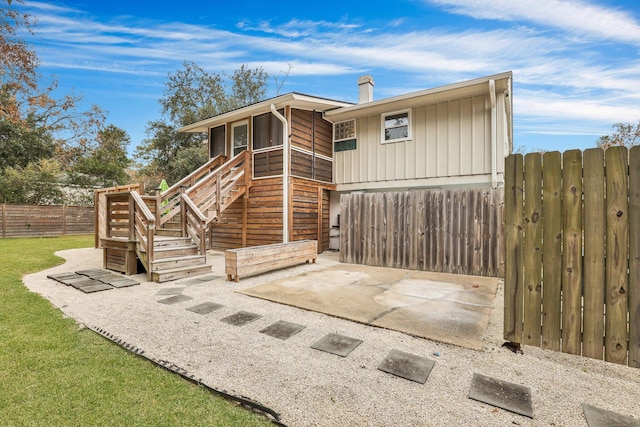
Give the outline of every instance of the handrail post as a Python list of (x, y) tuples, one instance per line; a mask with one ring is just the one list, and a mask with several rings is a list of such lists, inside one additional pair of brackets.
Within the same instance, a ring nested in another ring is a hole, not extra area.
[(221, 182), (222, 176), (219, 170), (216, 174), (216, 218), (219, 218), (221, 214)]
[(155, 212), (156, 222), (158, 224), (160, 223), (161, 215), (161, 209), (160, 209), (162, 201), (161, 198), (161, 188), (157, 187), (155, 190), (156, 203), (155, 201), (156, 208)]
[(128, 201), (129, 205), (129, 240), (131, 241), (135, 240), (135, 201), (133, 197), (132, 192), (129, 192), (129, 197)]
[(186, 191), (187, 187), (188, 186), (182, 185), (180, 187), (180, 211), (181, 229), (181, 233), (182, 237), (186, 237), (187, 235), (186, 212), (186, 208), (185, 204), (182, 199), (182, 198)]

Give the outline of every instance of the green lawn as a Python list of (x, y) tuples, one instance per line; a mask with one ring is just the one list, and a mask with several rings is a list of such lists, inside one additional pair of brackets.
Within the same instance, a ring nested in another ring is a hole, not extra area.
[(73, 319), (63, 318), (63, 314), (46, 300), (28, 290), (21, 282), (21, 276), (60, 264), (63, 260), (52, 254), (58, 250), (93, 246), (93, 236), (75, 236), (59, 238), (0, 239), (0, 425), (5, 426), (213, 426), (239, 426), (272, 425), (267, 419), (256, 415), (216, 396), (201, 387), (192, 384), (123, 349), (89, 330), (79, 328)]

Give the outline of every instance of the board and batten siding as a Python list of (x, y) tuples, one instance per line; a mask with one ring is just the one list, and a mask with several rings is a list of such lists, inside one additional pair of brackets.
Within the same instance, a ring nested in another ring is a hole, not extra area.
[[(412, 140), (381, 144), (381, 115), (377, 114), (357, 119), (357, 149), (335, 153), (335, 170), (336, 184), (385, 183), (390, 187), (398, 187), (403, 185), (402, 181), (416, 179), (458, 177), (487, 176), (481, 181), (490, 183), (491, 165), (491, 105), (489, 95), (480, 95), (423, 106), (411, 107)], [(504, 168), (506, 119), (504, 93), (498, 93), (496, 101), (497, 111), (497, 172), (502, 175)], [(465, 184), (464, 180), (459, 179), (451, 184)], [(434, 184), (443, 185), (442, 181)], [(421, 185), (429, 185), (428, 181)]]

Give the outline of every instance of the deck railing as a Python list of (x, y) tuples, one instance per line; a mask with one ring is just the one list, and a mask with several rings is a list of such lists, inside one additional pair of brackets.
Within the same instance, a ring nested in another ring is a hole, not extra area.
[(157, 196), (157, 204), (158, 208), (156, 214), (158, 226), (161, 226), (171, 220), (177, 215), (179, 215), (181, 210), (180, 205), (180, 199), (181, 189), (189, 188), (194, 186), (221, 166), (227, 160), (226, 156), (219, 155), (213, 158), (196, 170), (184, 178), (177, 182), (168, 189)]
[[(149, 209), (140, 195), (134, 191), (129, 192), (130, 199), (129, 206), (129, 240), (136, 240), (138, 243), (137, 249), (139, 252), (139, 256), (143, 262), (145, 257), (146, 259), (147, 278), (151, 281), (151, 272), (153, 271), (154, 249), (154, 235), (156, 224), (156, 219)], [(146, 257), (140, 256), (140, 252), (146, 253)]]
[(238, 198), (249, 187), (250, 183), (251, 157), (249, 152), (244, 151), (220, 167), (215, 171), (186, 190), (185, 193), (194, 203), (198, 210), (203, 213), (206, 219), (205, 225), (207, 225), (220, 216), (221, 212)]

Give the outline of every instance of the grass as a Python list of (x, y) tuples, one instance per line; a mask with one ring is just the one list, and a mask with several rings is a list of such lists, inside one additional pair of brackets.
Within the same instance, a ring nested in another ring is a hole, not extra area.
[(79, 328), (73, 319), (65, 318), (61, 312), (42, 297), (29, 291), (20, 280), (23, 275), (45, 269), (64, 262), (53, 254), (59, 250), (93, 246), (93, 236), (74, 236), (57, 238), (0, 239), (0, 426), (198, 426), (255, 426), (272, 425), (268, 420), (243, 409), (132, 354), (89, 330)]

